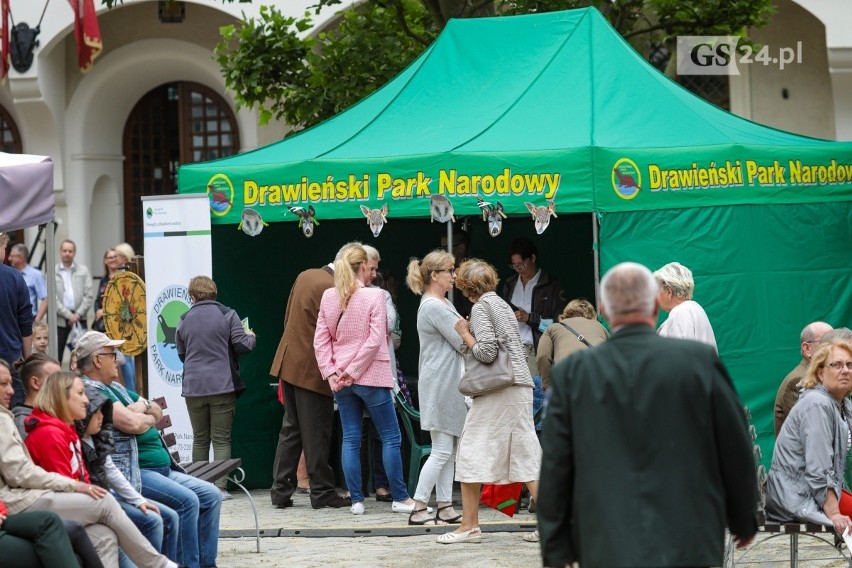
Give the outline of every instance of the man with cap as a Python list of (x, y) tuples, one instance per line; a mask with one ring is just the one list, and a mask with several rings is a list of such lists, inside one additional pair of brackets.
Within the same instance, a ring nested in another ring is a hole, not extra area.
[(155, 425), (162, 417), (162, 409), (156, 404), (125, 388), (114, 380), (118, 377), (115, 348), (123, 344), (124, 340), (113, 340), (101, 332), (89, 331), (78, 340), (75, 351), (78, 357), (78, 367), (86, 384), (94, 386), (113, 401), (113, 421), (116, 450), (113, 461), (127, 478), (134, 482), (130, 460), (137, 460), (141, 473), (141, 492), (144, 497), (162, 503), (176, 511), (180, 519), (178, 541), (178, 561), (190, 567), (215, 567), (218, 550), (219, 520), (222, 497), (220, 491), (212, 484), (187, 475), (172, 458), (162, 441)]

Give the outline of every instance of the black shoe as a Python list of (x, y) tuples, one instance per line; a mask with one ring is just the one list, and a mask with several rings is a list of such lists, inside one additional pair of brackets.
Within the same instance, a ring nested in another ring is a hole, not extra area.
[(292, 500), (288, 498), (288, 499), (278, 502), (273, 501), (273, 505), (277, 508), (282, 509), (292, 507), (294, 504)]
[(393, 500), (392, 496), (390, 493), (386, 493), (382, 494), (376, 493), (375, 498), (376, 501), (385, 502), (392, 502)]
[(316, 501), (312, 502), (312, 506), (314, 509), (329, 508), (339, 508), (350, 507), (352, 503), (350, 498), (344, 497), (334, 493), (329, 496), (317, 499)]

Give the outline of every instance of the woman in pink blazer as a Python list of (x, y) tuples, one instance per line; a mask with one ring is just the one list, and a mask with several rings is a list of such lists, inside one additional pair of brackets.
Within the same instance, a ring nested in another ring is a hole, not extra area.
[(403, 476), (400, 446), (401, 436), (392, 399), (393, 378), (388, 350), (385, 296), (383, 289), (365, 287), (370, 275), (367, 253), (359, 244), (346, 250), (343, 255), (334, 265), (334, 287), (325, 291), (321, 301), (314, 341), (314, 346), (319, 369), (324, 379), (328, 381), (339, 409), (343, 432), (342, 464), (352, 503), (351, 512), (357, 515), (364, 514), (360, 452), (362, 433), (363, 413), (365, 408), (376, 427), (382, 442), (382, 459), (391, 487), (393, 512), (411, 513), (415, 502), (409, 497)]

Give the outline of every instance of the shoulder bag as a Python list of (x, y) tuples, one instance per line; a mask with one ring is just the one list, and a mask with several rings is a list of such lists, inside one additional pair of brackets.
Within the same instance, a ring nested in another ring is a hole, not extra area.
[[(464, 354), (465, 364), (465, 371), (458, 387), (461, 394), (472, 397), (480, 396), (501, 390), (514, 384), (514, 373), (508, 351), (508, 338), (505, 334), (496, 337), (498, 345), (496, 359), (490, 363), (485, 363), (476, 359), (470, 349)], [(493, 325), (494, 319), (490, 308), (486, 302), (486, 308)]]
[(580, 341), (590, 348), (594, 346), (584, 337), (584, 336), (580, 334), (566, 323), (562, 322), (558, 322), (566, 328)]

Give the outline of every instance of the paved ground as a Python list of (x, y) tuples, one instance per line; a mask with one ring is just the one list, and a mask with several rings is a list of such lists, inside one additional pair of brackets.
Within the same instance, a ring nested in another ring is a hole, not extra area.
[[(268, 490), (252, 490), (263, 536), (260, 541), (261, 552), (257, 554), (252, 511), (248, 498), (238, 490), (233, 492), (235, 498), (223, 504), (218, 566), (222, 568), (266, 567), (309, 568), (313, 567), (474, 568), (523, 568), (541, 566), (538, 544), (524, 542), (520, 536), (536, 527), (534, 516), (523, 511), (511, 519), (491, 509), (480, 508), (480, 520), (484, 533), (483, 544), (438, 545), (434, 537), (447, 529), (440, 527), (427, 529), (407, 526), (407, 515), (391, 513), (390, 504), (367, 499), (365, 516), (352, 516), (347, 509), (312, 509), (307, 495), (294, 495), (294, 507), (281, 510), (271, 506)], [(789, 538), (781, 537), (764, 542), (762, 535), (738, 566), (753, 568), (789, 565)], [(801, 567), (841, 568), (849, 565), (830, 547), (802, 537), (800, 545)]]

